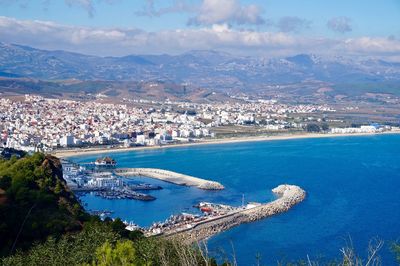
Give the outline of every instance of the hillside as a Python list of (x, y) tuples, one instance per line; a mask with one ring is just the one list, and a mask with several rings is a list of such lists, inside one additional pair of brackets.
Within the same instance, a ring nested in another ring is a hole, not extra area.
[(87, 80), (75, 80), (49, 81), (27, 78), (5, 78), (0, 77), (0, 94), (3, 93), (10, 95), (34, 94), (52, 98), (65, 98), (75, 100), (92, 100), (100, 98), (110, 101), (122, 101), (143, 99), (153, 101), (165, 101), (168, 99), (172, 101), (190, 101), (201, 102), (224, 101), (230, 99), (226, 93), (220, 92), (215, 92), (209, 89), (202, 88), (188, 87), (170, 82), (157, 81), (151, 82), (119, 81)]
[(49, 236), (58, 237), (67, 232), (81, 231), (84, 212), (78, 201), (71, 191), (67, 187), (62, 177), (62, 173), (60, 161), (54, 157), (41, 154), (35, 154), (21, 159), (14, 157), (9, 160), (0, 159), (0, 234), (2, 238), (0, 249), (0, 255), (5, 255), (10, 254), (17, 249), (24, 249), (30, 246), (32, 242), (37, 241), (44, 240)]

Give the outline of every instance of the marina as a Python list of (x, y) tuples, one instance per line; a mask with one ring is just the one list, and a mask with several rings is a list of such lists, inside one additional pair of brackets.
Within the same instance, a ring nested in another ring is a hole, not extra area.
[(107, 157), (98, 158), (93, 162), (78, 164), (72, 162), (65, 159), (62, 160), (63, 168), (63, 175), (69, 187), (76, 192), (95, 192), (95, 195), (107, 199), (129, 199), (145, 201), (152, 201), (156, 199), (155, 197), (138, 191), (144, 191), (148, 192), (163, 189), (158, 185), (154, 185), (146, 183), (132, 183), (131, 181), (141, 176), (152, 178), (179, 185), (186, 186), (193, 186), (205, 190), (220, 190), (225, 189), (220, 183), (161, 169), (147, 168), (116, 168), (117, 162), (113, 158), (106, 156)]
[(116, 165), (116, 161), (110, 157), (105, 157), (103, 158), (98, 158), (94, 163), (78, 164), (66, 160), (62, 160), (63, 170), (63, 176), (70, 188), (77, 193), (87, 193), (91, 192), (100, 197), (107, 199), (129, 199), (147, 201), (155, 200), (156, 198), (147, 194), (138, 191), (149, 191), (162, 189), (163, 187), (144, 183), (133, 183), (120, 176), (116, 175), (112, 170)]

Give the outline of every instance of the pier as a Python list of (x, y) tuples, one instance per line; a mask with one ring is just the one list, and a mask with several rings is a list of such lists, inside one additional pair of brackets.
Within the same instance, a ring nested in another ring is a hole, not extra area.
[(294, 206), (304, 200), (306, 196), (306, 192), (298, 186), (290, 185), (281, 185), (271, 190), (280, 197), (275, 200), (268, 203), (251, 206), (228, 213), (224, 215), (213, 217), (190, 224), (185, 224), (180, 227), (175, 227), (170, 230), (165, 230), (159, 234), (169, 238), (176, 238), (183, 242), (190, 243), (202, 240), (241, 224), (251, 222), (275, 215), (287, 211)]
[(113, 170), (115, 173), (121, 176), (128, 178), (134, 176), (140, 176), (152, 178), (157, 179), (179, 185), (196, 187), (200, 189), (209, 190), (220, 190), (225, 189), (223, 185), (217, 182), (203, 179), (171, 171), (161, 169), (151, 168), (121, 168)]

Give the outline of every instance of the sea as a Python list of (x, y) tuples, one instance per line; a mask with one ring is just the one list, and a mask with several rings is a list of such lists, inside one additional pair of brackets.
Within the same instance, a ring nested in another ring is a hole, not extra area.
[(243, 198), (245, 202), (267, 202), (276, 198), (270, 190), (281, 184), (292, 184), (300, 186), (308, 193), (306, 199), (287, 212), (255, 222), (241, 225), (208, 239), (206, 243), (209, 254), (221, 261), (227, 260), (236, 261), (238, 265), (269, 265), (310, 260), (324, 262), (341, 258), (341, 250), (346, 247), (352, 247), (362, 257), (366, 257), (368, 246), (379, 241), (384, 241), (384, 245), (379, 252), (383, 265), (397, 265), (390, 246), (395, 242), (400, 240), (400, 134), (385, 134), (380, 135), (280, 140), (204, 145), (100, 154), (71, 157), (72, 161), (79, 163), (90, 162), (104, 155), (112, 156), (117, 162), (119, 167), (148, 167), (165, 169), (220, 182), (227, 188), (222, 191), (206, 191), (195, 188), (180, 186), (147, 178), (139, 178), (140, 182), (160, 185), (164, 189), (149, 192), (157, 200), (149, 202), (134, 200), (105, 200), (89, 193), (80, 197), (86, 208), (94, 210), (105, 209), (113, 211), (112, 216), (137, 223), (142, 226), (148, 226), (157, 221), (163, 221), (172, 214), (191, 213), (199, 211), (192, 206), (203, 201), (241, 206)]

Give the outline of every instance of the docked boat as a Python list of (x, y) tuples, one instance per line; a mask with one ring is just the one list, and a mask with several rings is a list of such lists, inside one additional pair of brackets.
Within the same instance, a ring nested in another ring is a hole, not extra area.
[(109, 157), (104, 157), (96, 160), (94, 164), (95, 164), (96, 167), (108, 168), (112, 168), (116, 167), (116, 162), (113, 158)]

